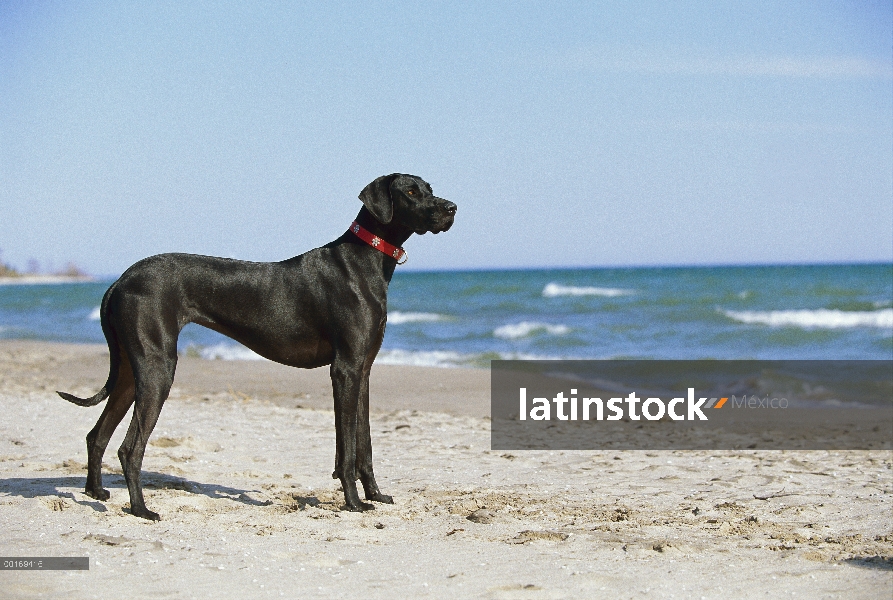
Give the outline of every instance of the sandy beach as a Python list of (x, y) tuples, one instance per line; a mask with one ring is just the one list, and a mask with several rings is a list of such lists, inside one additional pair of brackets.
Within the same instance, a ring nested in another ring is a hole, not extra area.
[(84, 439), (103, 407), (79, 408), (56, 397), (56, 389), (87, 396), (98, 389), (107, 375), (106, 347), (2, 340), (0, 352), (0, 556), (90, 556), (90, 571), (0, 571), (0, 597), (317, 598), (347, 597), (518, 598), (890, 598), (893, 593), (893, 455), (888, 451), (657, 451), (499, 452), (489, 450), (489, 373), (484, 370), (375, 366), (371, 382), (372, 429), (377, 481), (396, 503), (362, 514), (342, 512), (339, 484), (330, 477), (334, 459), (334, 431), (328, 370), (299, 371), (263, 361), (210, 361), (182, 356), (173, 390), (147, 449), (143, 472), (148, 506), (162, 515), (155, 524), (128, 515), (128, 497), (116, 456), (129, 416), (114, 436), (105, 457), (104, 482), (113, 495), (104, 503), (84, 495), (86, 453)]

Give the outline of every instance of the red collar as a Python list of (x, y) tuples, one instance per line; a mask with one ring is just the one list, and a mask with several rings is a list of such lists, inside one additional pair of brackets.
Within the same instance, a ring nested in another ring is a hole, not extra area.
[[(405, 264), (407, 256), (404, 249), (393, 245), (373, 234), (359, 225), (355, 220), (349, 230), (366, 243), (374, 248), (391, 257), (397, 260), (397, 264)], [(401, 263), (401, 259), (404, 259)]]

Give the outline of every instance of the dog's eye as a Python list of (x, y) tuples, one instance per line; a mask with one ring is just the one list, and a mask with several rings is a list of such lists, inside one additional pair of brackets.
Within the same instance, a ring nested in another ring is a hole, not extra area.
[(416, 194), (415, 193), (413, 190), (409, 190), (408, 192), (407, 190), (407, 194), (411, 196)]

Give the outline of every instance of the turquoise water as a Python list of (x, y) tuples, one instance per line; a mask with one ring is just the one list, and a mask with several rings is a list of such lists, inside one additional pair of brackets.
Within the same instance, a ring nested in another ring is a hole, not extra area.
[[(441, 272), (397, 272), (390, 286), (388, 327), (378, 363), (487, 367), (492, 358), (785, 359), (893, 359), (893, 264), (852, 265), (583, 269)], [(98, 306), (108, 283), (0, 286), (0, 337), (95, 343), (104, 342), (98, 319)], [(253, 358), (252, 353), (225, 337), (192, 324), (181, 333), (180, 349), (210, 358)]]

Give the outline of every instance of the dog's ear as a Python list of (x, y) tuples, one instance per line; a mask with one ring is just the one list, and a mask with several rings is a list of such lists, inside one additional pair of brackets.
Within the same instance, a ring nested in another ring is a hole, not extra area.
[(365, 187), (358, 196), (369, 212), (381, 223), (386, 224), (392, 220), (393, 214), (393, 203), (390, 192), (390, 187), (393, 182), (400, 174), (393, 174), (379, 177)]

